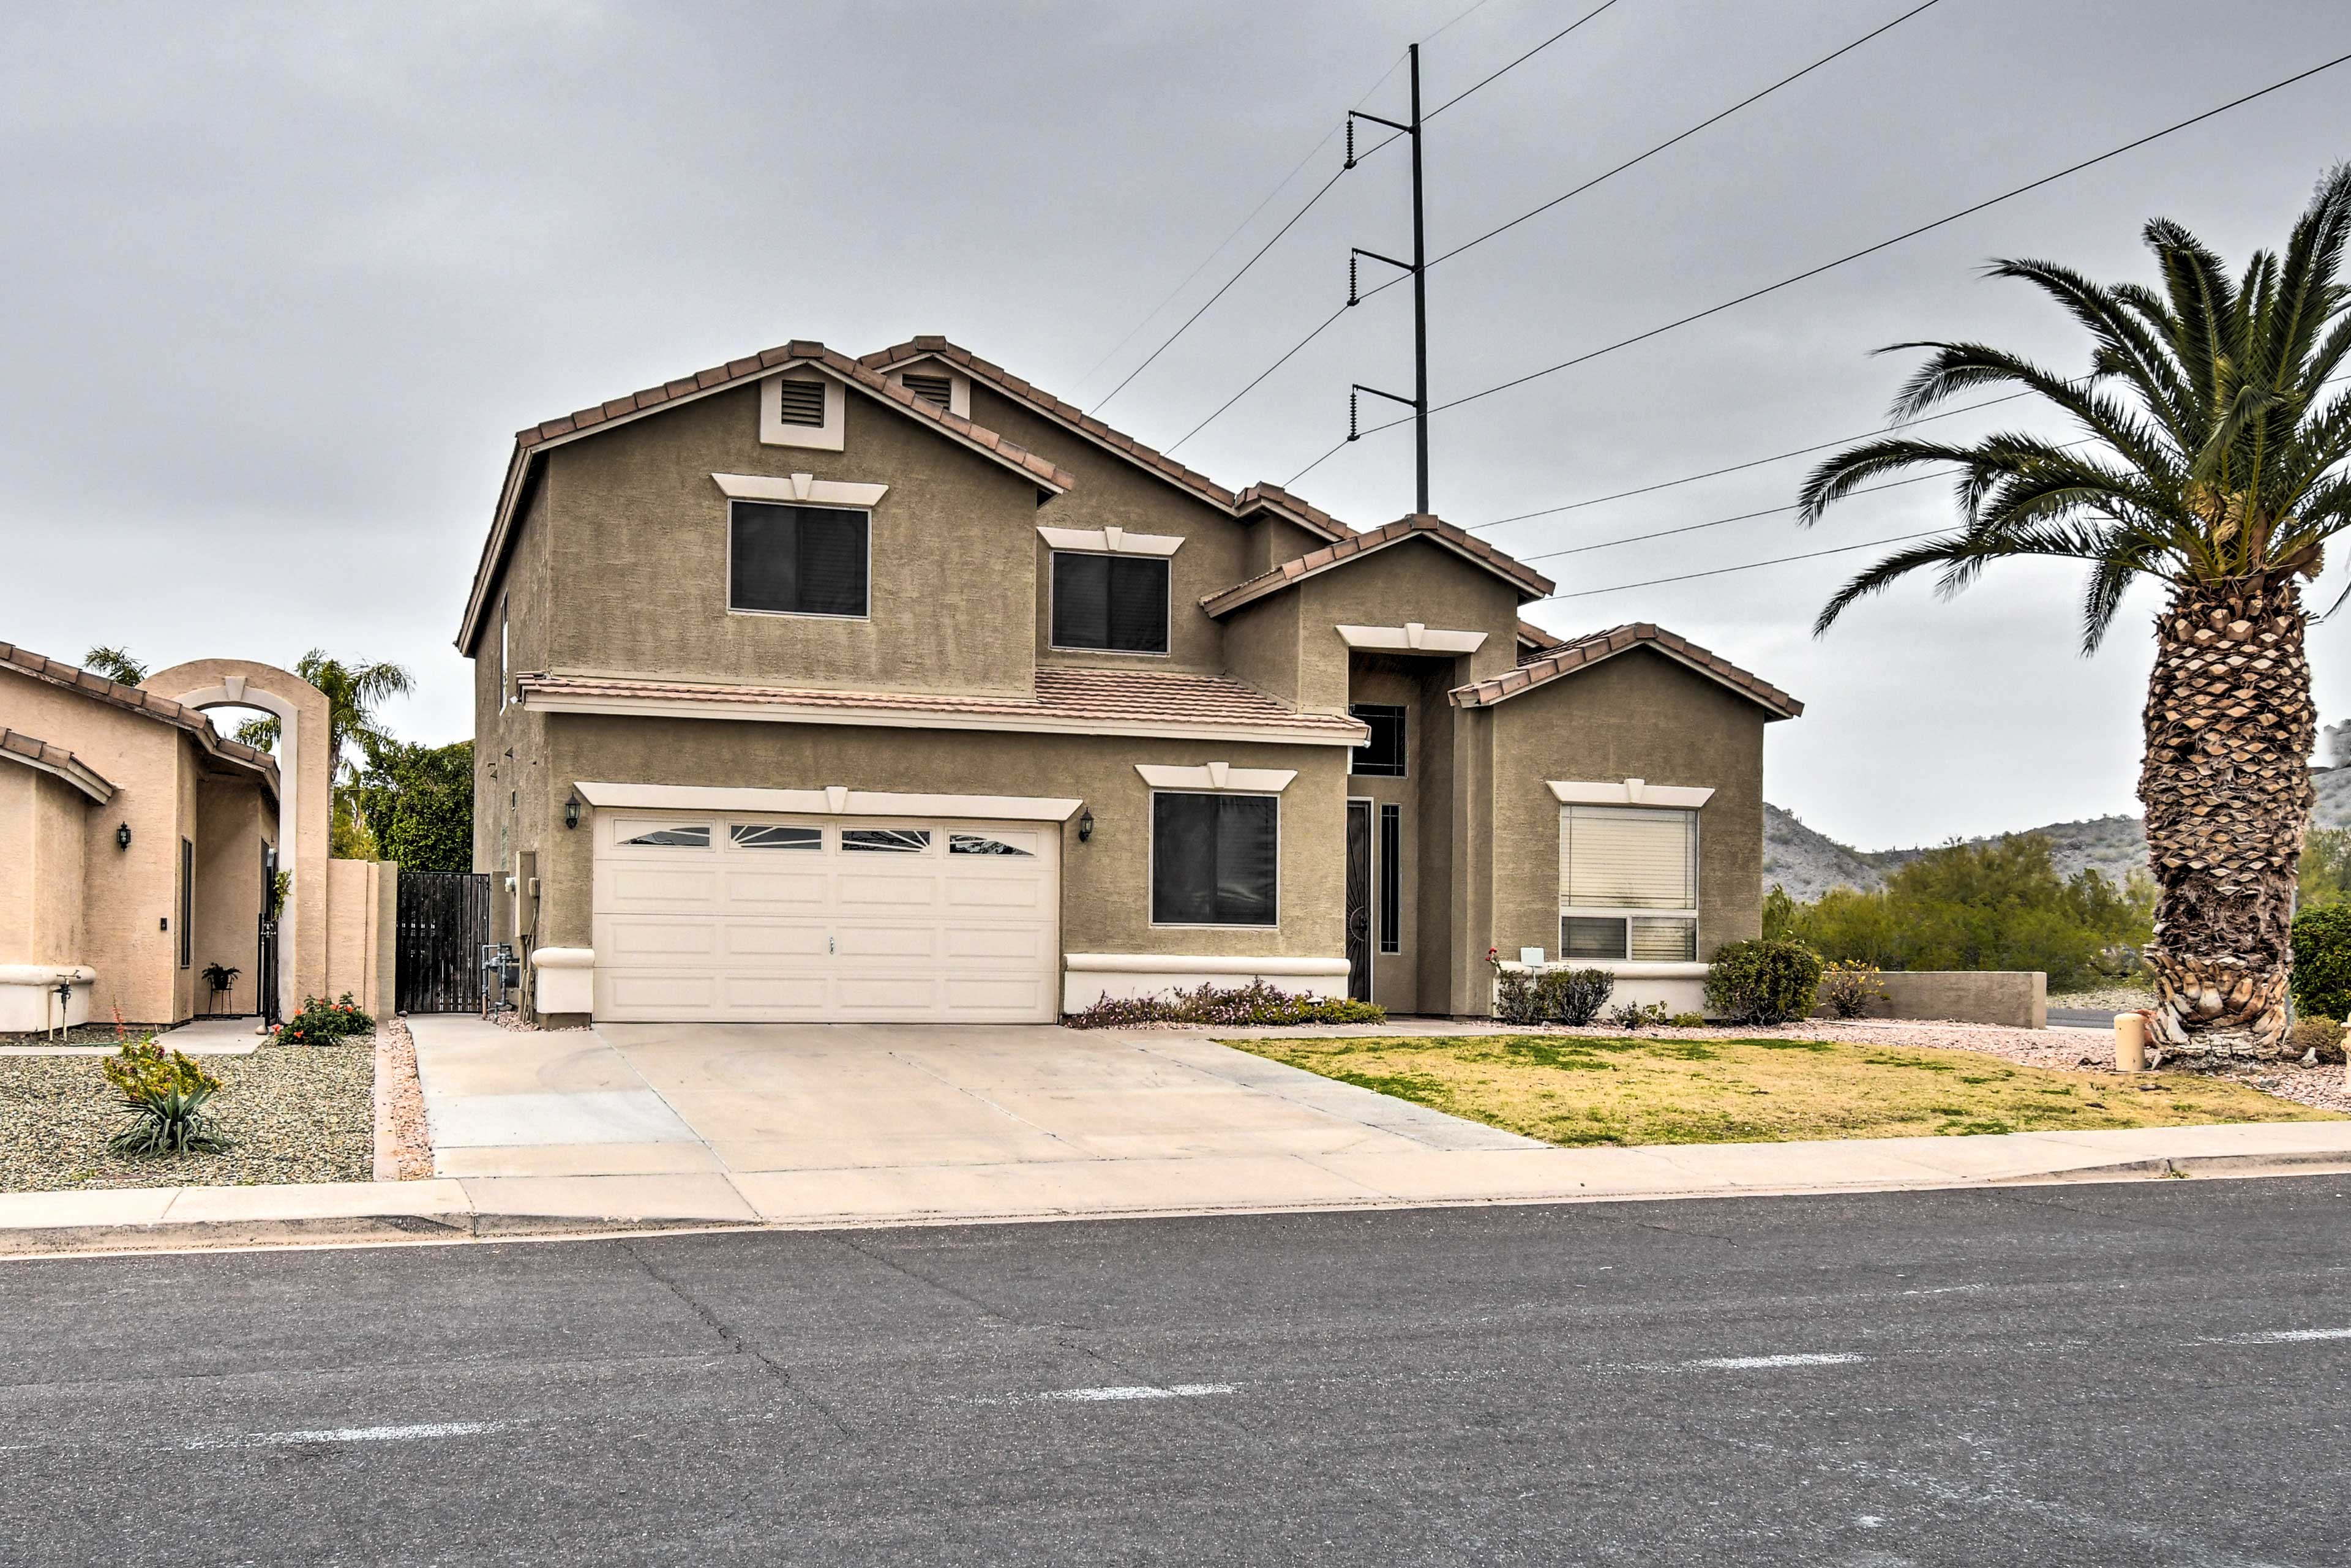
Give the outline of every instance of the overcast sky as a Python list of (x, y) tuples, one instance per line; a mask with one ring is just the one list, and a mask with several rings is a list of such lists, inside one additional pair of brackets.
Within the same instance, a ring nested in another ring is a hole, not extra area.
[[(0, 526), (13, 589), (0, 639), (67, 658), (117, 642), (156, 665), (215, 653), (290, 664), (307, 647), (409, 664), (419, 690), (386, 713), (401, 734), (437, 742), (470, 732), (468, 674), (451, 641), (516, 428), (797, 336), (854, 353), (934, 330), (1091, 408), (1338, 169), (1334, 138), (1155, 319), (1134, 330), (1357, 104), (1403, 118), (1403, 46), (1423, 37), (1426, 101), (1440, 104), (1597, 4), (1449, 0), (1307, 5), (425, 5), (376, 7), (13, 5), (0, 12)], [(1883, 37), (1630, 172), (1429, 272), (1432, 385), (1438, 402), (1571, 358), (1866, 246), (2351, 50), (2351, 8), (2335, 0), (1945, 0)], [(1983, 337), (2084, 369), (2079, 341), (2024, 287), (1980, 278), (1988, 256), (2049, 256), (2110, 277), (2148, 276), (2137, 229), (2156, 214), (2180, 219), (2231, 256), (2281, 241), (2324, 166), (2351, 152), (2351, 65), (2013, 202), (1706, 320), (1433, 419), (1435, 509), (1469, 526), (1873, 430), (1912, 358), (1871, 351), (1914, 337)], [(1935, 528), (1951, 515), (1938, 482), (1855, 500), (1809, 535), (1782, 514), (1538, 563), (1573, 595), (1528, 612), (1561, 633), (1653, 619), (1770, 677), (1810, 706), (1770, 732), (1766, 794), (1835, 836), (1873, 848), (2131, 810), (2153, 591), (2142, 591), (2099, 657), (2078, 657), (2074, 570), (2011, 565), (1950, 605), (1920, 584), (1864, 608), (1816, 642), (1812, 615), (1865, 553), (1614, 592), (1592, 591)], [(1901, 14), (1914, 0), (1621, 0), (1586, 26), (1436, 118), (1426, 134), (1432, 256), (1530, 209)], [(1407, 165), (1397, 147), (1353, 172), (1103, 413), (1149, 444), (1172, 444), (1342, 301), (1347, 246), (1408, 251)], [(1178, 454), (1228, 486), (1288, 479), (1343, 435), (1351, 380), (1410, 391), (1409, 290), (1396, 287), (1350, 314)], [(1532, 555), (1787, 504), (1808, 458), (1490, 529), (1503, 549)], [(1296, 488), (1360, 527), (1411, 509), (1410, 441), (1398, 430), (1341, 452)], [(2351, 626), (2313, 633), (2325, 718), (2351, 713)]]

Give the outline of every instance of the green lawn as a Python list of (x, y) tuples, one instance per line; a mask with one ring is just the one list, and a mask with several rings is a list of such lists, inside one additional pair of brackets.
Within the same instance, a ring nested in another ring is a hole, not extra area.
[(2344, 1119), (2234, 1083), (2191, 1073), (2117, 1074), (2032, 1069), (1972, 1052), (1781, 1039), (1603, 1039), (1557, 1035), (1231, 1039), (1222, 1043), (1323, 1075), (1562, 1145), (1617, 1145), (1876, 1137)]

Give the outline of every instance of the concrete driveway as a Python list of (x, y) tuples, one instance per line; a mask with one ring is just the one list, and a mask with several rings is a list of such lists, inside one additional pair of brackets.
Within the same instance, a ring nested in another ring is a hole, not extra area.
[(1430, 1156), (1552, 1155), (1546, 1145), (1175, 1032), (1081, 1032), (1050, 1027), (611, 1025), (576, 1031), (520, 1032), (463, 1018), (411, 1017), (439, 1176), (462, 1179), (477, 1203), (508, 1212), (788, 1220), (1155, 1211), (1394, 1201), (1396, 1174)]

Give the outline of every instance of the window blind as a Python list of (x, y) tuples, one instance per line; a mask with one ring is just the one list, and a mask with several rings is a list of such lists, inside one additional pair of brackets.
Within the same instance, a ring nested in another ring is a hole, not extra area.
[(1697, 906), (1696, 871), (1697, 816), (1689, 810), (1571, 805), (1562, 807), (1561, 882), (1562, 908), (1691, 910)]

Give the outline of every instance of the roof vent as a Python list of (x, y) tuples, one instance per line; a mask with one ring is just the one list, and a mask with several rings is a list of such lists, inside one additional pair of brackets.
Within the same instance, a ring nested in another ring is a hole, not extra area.
[(902, 376), (902, 382), (907, 391), (932, 402), (942, 409), (949, 409), (951, 402), (952, 383), (949, 376), (909, 373)]
[(821, 381), (803, 381), (785, 379), (778, 383), (778, 418), (782, 424), (820, 428), (825, 423), (826, 387)]

